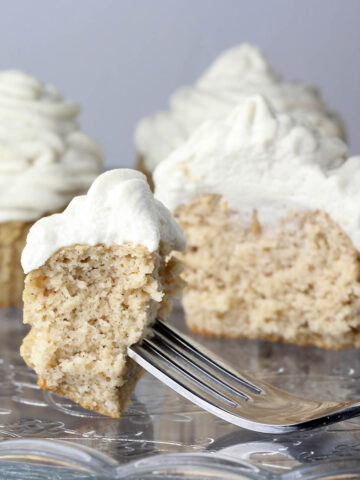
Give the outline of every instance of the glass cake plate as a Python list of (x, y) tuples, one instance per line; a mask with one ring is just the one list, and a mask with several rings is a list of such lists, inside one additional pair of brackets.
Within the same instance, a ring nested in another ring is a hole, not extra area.
[[(32, 370), (26, 367), (18, 352), (21, 341), (28, 328), (22, 325), (22, 309), (2, 309), (0, 313), (0, 479), (7, 479), (133, 479), (256, 479), (329, 479), (360, 478), (360, 418), (309, 432), (277, 435), (256, 433), (241, 429), (203, 411), (163, 385), (159, 381), (147, 374), (139, 382), (131, 401), (121, 419), (114, 420), (86, 410), (59, 395), (41, 390), (36, 383), (36, 377)], [(299, 347), (261, 341), (231, 340), (215, 339), (196, 336), (197, 340), (236, 366), (289, 391), (315, 398), (337, 400), (360, 398), (360, 350), (333, 352), (310, 347)], [(182, 309), (177, 308), (170, 319), (179, 328), (185, 331)]]

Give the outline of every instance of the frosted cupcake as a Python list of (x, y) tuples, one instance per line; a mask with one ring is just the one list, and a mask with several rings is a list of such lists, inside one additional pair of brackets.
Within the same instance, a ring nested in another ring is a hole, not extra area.
[(52, 86), (44, 84), (33, 77), (18, 71), (0, 71), (0, 307), (21, 305), (24, 275), (20, 264), (20, 257), (29, 228), (39, 218), (50, 213), (63, 210), (74, 196), (86, 192), (92, 182), (101, 171), (102, 161), (102, 154), (97, 144), (89, 137), (81, 132), (77, 119), (80, 109), (76, 104), (64, 101), (59, 91)]
[(170, 298), (179, 293), (182, 283), (179, 277), (181, 269), (178, 261), (172, 257), (173, 250), (183, 250), (185, 246), (182, 230), (165, 207), (153, 197), (145, 178), (140, 172), (125, 169), (109, 171), (98, 177), (85, 196), (76, 197), (63, 213), (41, 219), (31, 228), (22, 257), (22, 264), (27, 274), (24, 293), (24, 321), (33, 327), (21, 346), (21, 353), (28, 365), (36, 370), (39, 386), (67, 396), (85, 407), (113, 417), (120, 416), (141, 373), (141, 368), (127, 356), (127, 347), (140, 340), (157, 317), (164, 319), (168, 316), (171, 306)]
[(329, 112), (317, 89), (300, 83), (283, 80), (279, 74), (273, 70), (257, 47), (246, 43), (223, 52), (193, 86), (181, 88), (171, 96), (168, 110), (159, 112), (140, 121), (135, 132), (135, 145), (138, 161), (138, 168), (146, 173), (151, 183), (151, 175), (156, 166), (185, 141), (201, 123), (209, 119), (225, 118), (241, 99), (249, 95), (260, 94), (266, 97), (278, 112), (289, 112), (295, 117), (317, 129), (324, 136), (345, 137), (344, 129), (338, 117)]
[(188, 248), (182, 259), (185, 266), (184, 277), (187, 282), (183, 298), (188, 325), (194, 331), (216, 336), (260, 338), (339, 349), (360, 346), (360, 157), (347, 158), (347, 146), (337, 137), (324, 137), (288, 114), (275, 112), (263, 97), (257, 96), (243, 100), (226, 119), (207, 121), (185, 143), (158, 166), (154, 173), (156, 197), (170, 209), (183, 227), (188, 241)]

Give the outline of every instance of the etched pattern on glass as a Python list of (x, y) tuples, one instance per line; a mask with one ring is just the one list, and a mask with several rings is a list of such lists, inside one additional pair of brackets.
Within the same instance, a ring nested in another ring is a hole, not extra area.
[[(74, 442), (74, 447), (90, 447), (114, 459), (120, 466), (132, 461), (159, 454), (215, 452), (229, 456), (259, 468), (259, 472), (270, 472), (281, 475), (294, 469), (305, 469), (312, 465), (328, 463), (329, 470), (334, 469), (334, 461), (345, 461), (360, 467), (360, 419), (355, 419), (329, 427), (310, 432), (275, 435), (255, 433), (241, 429), (203, 411), (164, 386), (149, 375), (145, 375), (139, 383), (131, 401), (120, 420), (115, 420), (84, 409), (69, 400), (54, 393), (41, 390), (36, 383), (36, 374), (25, 365), (18, 353), (21, 341), (28, 328), (22, 325), (21, 309), (0, 310), (1, 345), (0, 357), (0, 440), (28, 439), (63, 440)], [(300, 347), (257, 341), (213, 339), (197, 336), (197, 340), (236, 366), (289, 391), (315, 398), (337, 400), (360, 398), (360, 350), (333, 352), (309, 347)], [(171, 319), (179, 328), (186, 330), (181, 311), (177, 310)], [(0, 472), (4, 463), (0, 460)]]

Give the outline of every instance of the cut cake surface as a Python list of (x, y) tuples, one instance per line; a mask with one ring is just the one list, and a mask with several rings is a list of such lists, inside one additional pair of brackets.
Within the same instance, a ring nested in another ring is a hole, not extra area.
[(141, 368), (127, 356), (127, 347), (139, 341), (147, 333), (147, 328), (157, 317), (166, 318), (171, 307), (169, 298), (177, 293), (181, 283), (178, 277), (179, 261), (169, 257), (171, 246), (161, 241), (159, 251), (149, 252), (145, 246), (119, 245), (76, 245), (59, 249), (44, 265), (28, 274), (25, 284), (24, 299), (24, 321), (33, 327), (22, 343), (21, 353), (28, 365), (34, 368), (38, 376), (38, 382), (41, 387), (67, 396), (84, 407), (114, 417), (120, 416), (142, 372)]
[(231, 211), (219, 195), (201, 195), (177, 208), (175, 216), (184, 229), (188, 242), (187, 252), (179, 254), (185, 266), (184, 277), (187, 285), (184, 291), (183, 302), (189, 327), (196, 332), (215, 336), (259, 338), (338, 349), (360, 346), (360, 256), (350, 239), (326, 213), (321, 211), (304, 211), (290, 212), (273, 228), (263, 228), (255, 214), (251, 224), (244, 223), (239, 215)]

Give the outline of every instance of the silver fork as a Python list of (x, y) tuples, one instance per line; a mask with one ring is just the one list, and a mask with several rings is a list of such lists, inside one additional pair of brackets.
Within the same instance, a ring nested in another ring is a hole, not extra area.
[(360, 402), (336, 402), (318, 401), (294, 395), (255, 378), (226, 364), (222, 359), (178, 331), (167, 323), (157, 320), (151, 329), (153, 335), (128, 348), (128, 355), (145, 369), (171, 388), (192, 402), (215, 415), (238, 426), (251, 430), (268, 433), (281, 433), (311, 429), (331, 424), (360, 415)]

